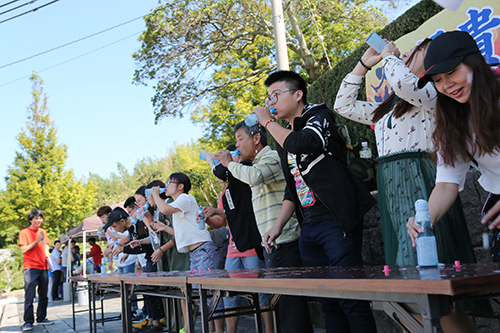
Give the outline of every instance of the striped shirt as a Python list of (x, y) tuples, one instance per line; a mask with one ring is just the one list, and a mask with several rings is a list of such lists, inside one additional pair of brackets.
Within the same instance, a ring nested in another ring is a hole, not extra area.
[[(228, 169), (234, 177), (247, 184), (249, 184), (252, 190), (252, 202), (258, 229), (262, 236), (274, 226), (282, 205), (286, 184), (282, 171), (279, 157), (277, 152), (266, 145), (257, 155), (254, 160), (252, 165), (248, 166), (233, 162), (229, 162)], [(294, 214), (285, 226), (281, 235), (275, 240), (279, 244), (288, 243), (297, 240), (300, 236), (300, 226)]]

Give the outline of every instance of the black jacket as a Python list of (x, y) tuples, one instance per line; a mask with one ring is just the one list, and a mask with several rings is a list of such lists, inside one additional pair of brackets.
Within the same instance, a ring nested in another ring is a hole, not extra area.
[[(285, 199), (294, 202), (297, 217), (300, 223), (304, 219), (302, 207), (299, 201), (295, 186), (295, 181), (290, 171), (287, 161), (287, 151), (296, 155), (296, 163), (305, 182), (314, 194), (316, 198), (324, 204), (341, 227), (345, 234), (353, 230), (367, 212), (376, 202), (359, 179), (347, 169), (344, 156), (345, 152), (344, 143), (336, 130), (334, 113), (324, 104), (308, 104), (304, 109), (301, 116), (294, 119), (293, 130), (284, 141), (284, 147), (277, 146), (287, 186), (285, 193)], [(286, 128), (291, 128), (289, 124)]]
[[(255, 249), (260, 259), (263, 259), (263, 249), (261, 243), (261, 236), (257, 226), (252, 204), (252, 195), (250, 186), (235, 178), (228, 169), (219, 163), (213, 170), (214, 175), (218, 178), (228, 183), (228, 186), (222, 199), (227, 222), (231, 230), (233, 241), (236, 245), (238, 251), (243, 252), (250, 249)], [(252, 165), (250, 160), (240, 162), (244, 165)]]

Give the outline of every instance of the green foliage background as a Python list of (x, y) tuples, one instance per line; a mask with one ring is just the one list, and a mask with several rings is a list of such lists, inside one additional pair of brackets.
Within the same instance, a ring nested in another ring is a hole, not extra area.
[[(342, 60), (334, 67), (328, 71), (310, 86), (308, 90), (308, 97), (311, 102), (316, 103), (325, 102), (332, 110), (338, 89), (344, 77), (351, 72), (357, 63), (359, 58), (366, 50), (368, 46), (364, 44), (354, 51), (348, 56)], [(379, 35), (390, 40), (395, 40), (406, 34), (415, 30), (426, 21), (443, 9), (431, 0), (424, 0), (419, 3), (408, 10), (401, 16), (378, 32)], [(358, 142), (364, 141), (368, 141), (373, 152), (376, 153), (376, 149), (374, 132), (369, 126), (357, 123), (338, 115), (337, 121), (347, 125), (351, 133), (356, 137)], [(361, 101), (366, 99), (364, 80), (358, 97)]]

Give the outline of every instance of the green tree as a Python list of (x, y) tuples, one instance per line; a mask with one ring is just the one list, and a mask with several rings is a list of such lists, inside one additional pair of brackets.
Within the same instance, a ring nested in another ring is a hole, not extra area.
[[(276, 69), (274, 60), (272, 13), (269, 0), (187, 0), (164, 2), (146, 18), (147, 29), (141, 36), (142, 48), (133, 56), (139, 66), (134, 75), (134, 82), (145, 84), (152, 80), (155, 84), (155, 94), (151, 100), (155, 109), (155, 122), (166, 115), (183, 116), (186, 110), (202, 103), (211, 104), (228, 100), (235, 105), (240, 96), (229, 96), (225, 99), (219, 97), (228, 86), (235, 86), (248, 92), (265, 76)], [(305, 0), (284, 0), (283, 4), (286, 32), (286, 37), (292, 69), (299, 71), (311, 82), (317, 79), (329, 68), (363, 41), (369, 32), (376, 30), (384, 24), (385, 20), (378, 9), (368, 6), (368, 0)], [(262, 46), (261, 52), (246, 52), (256, 43)], [(226, 114), (235, 110), (226, 109)]]
[(44, 228), (48, 230), (49, 237), (53, 239), (80, 222), (87, 215), (95, 200), (95, 188), (91, 180), (86, 183), (76, 180), (72, 170), (65, 171), (64, 167), (67, 156), (67, 146), (63, 144), (58, 144), (56, 128), (50, 118), (46, 95), (43, 93), (42, 80), (34, 73), (30, 79), (32, 83), (32, 95), (33, 101), (28, 108), (28, 118), (26, 122), (26, 126), (17, 137), (19, 144), (13, 163), (8, 168), (6, 178), (6, 193), (0, 199), (0, 235), (4, 236), (7, 242), (14, 243), (19, 231), (28, 225), (27, 216), (30, 211), (35, 208), (41, 209), (45, 216)]
[(206, 162), (199, 159), (199, 153), (203, 150), (215, 151), (215, 148), (193, 142), (183, 145), (179, 145), (170, 149), (166, 156), (162, 157), (145, 157), (137, 162), (130, 173), (122, 164), (118, 163), (118, 173), (112, 173), (109, 178), (103, 178), (95, 174), (90, 174), (89, 179), (97, 186), (97, 204), (94, 208), (123, 201), (130, 196), (132, 196), (139, 187), (147, 184), (154, 180), (160, 180), (164, 182), (168, 179), (169, 175), (175, 172), (183, 172), (187, 174), (192, 182), (192, 190), (189, 192), (196, 198), (200, 205), (217, 205), (218, 197), (224, 187), (215, 177), (212, 173), (209, 166)]

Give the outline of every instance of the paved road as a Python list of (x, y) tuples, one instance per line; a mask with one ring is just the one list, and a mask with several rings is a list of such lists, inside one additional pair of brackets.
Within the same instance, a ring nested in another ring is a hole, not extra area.
[[(54, 325), (44, 326), (34, 326), (32, 332), (44, 332), (57, 333), (76, 332), (83, 333), (90, 332), (89, 327), (89, 320), (88, 312), (84, 311), (76, 315), (76, 330), (73, 330), (71, 302), (58, 301), (49, 303), (48, 312), (48, 319), (55, 321)], [(23, 304), (24, 294), (21, 290), (10, 294), (4, 294), (2, 300), (0, 300), (0, 313), (1, 317), (0, 332), (22, 332), (20, 327), (23, 322)], [(104, 301), (105, 317), (120, 315), (120, 299), (116, 296), (111, 296)], [(246, 333), (255, 332), (254, 320), (252, 316), (243, 316), (240, 320), (238, 329), (238, 333)], [(112, 322), (107, 322), (103, 325), (98, 325), (97, 333), (110, 332), (121, 332), (121, 321), (116, 321)], [(77, 306), (75, 311), (86, 310), (88, 306)], [(197, 320), (196, 332), (201, 332), (200, 320)]]

